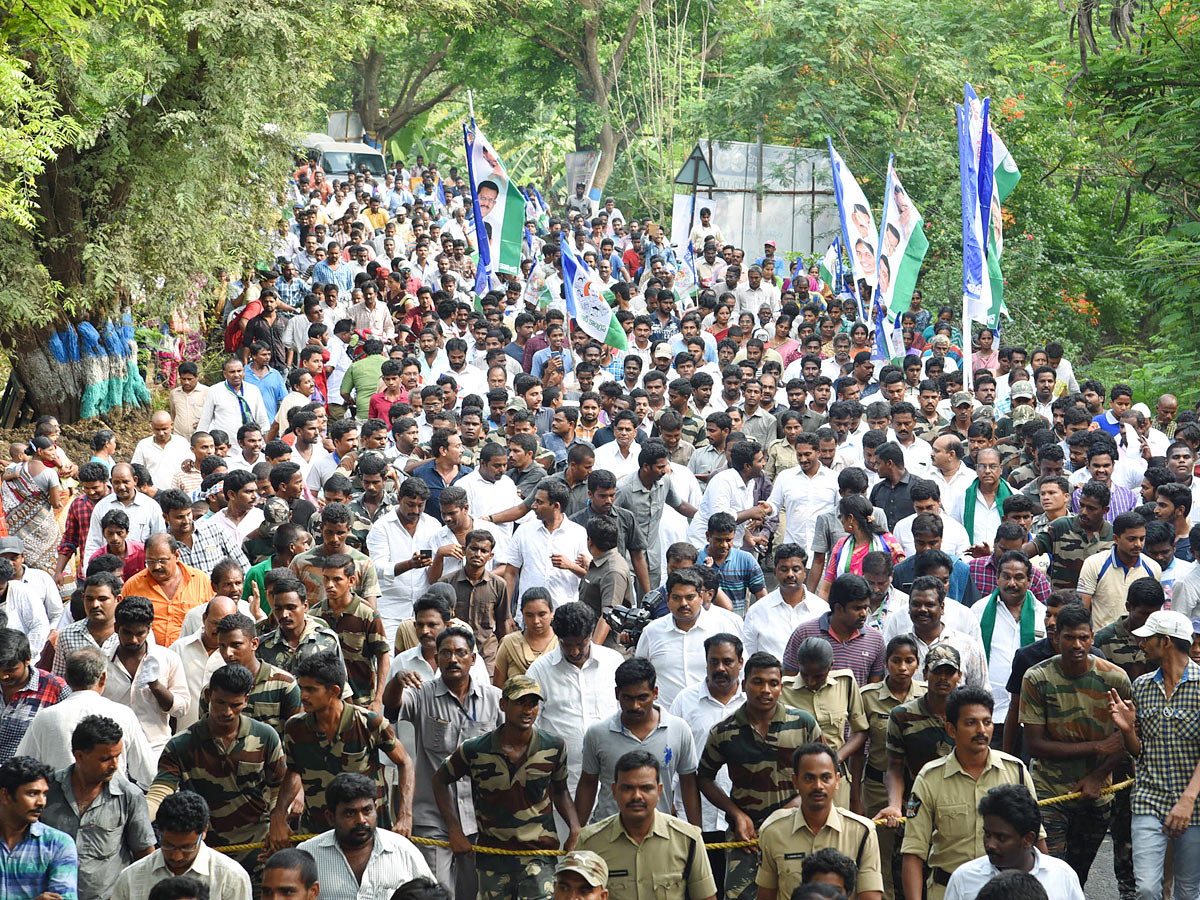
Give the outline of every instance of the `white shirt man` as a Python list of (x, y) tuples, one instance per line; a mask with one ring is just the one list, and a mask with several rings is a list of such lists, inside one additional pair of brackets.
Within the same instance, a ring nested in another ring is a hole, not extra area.
[[(52, 628), (60, 627), (58, 623), (64, 612), (64, 601), (58, 585), (51, 574), (44, 570), (35, 568), (26, 564), (22, 566), (21, 575), (12, 582), (22, 585), (35, 604), (39, 603), (44, 607), (49, 622)], [(7, 550), (2, 554), (12, 558)], [(1184, 570), (1180, 569), (1178, 574), (1182, 575)]]
[(56, 771), (74, 764), (71, 741), (75, 728), (83, 718), (93, 715), (105, 716), (118, 723), (123, 732), (123, 751), (118, 764), (119, 770), (127, 773), (128, 778), (148, 790), (157, 772), (157, 752), (152, 752), (140, 722), (130, 707), (102, 696), (101, 685), (94, 688), (77, 690), (56, 704), (40, 709), (31, 722), (14, 755), (31, 756), (48, 765)]
[(704, 641), (709, 637), (727, 630), (725, 622), (708, 610), (703, 610), (687, 632), (679, 629), (672, 614), (651, 621), (643, 631), (636, 648), (635, 655), (649, 660), (654, 664), (657, 675), (660, 702), (668, 707), (685, 687), (703, 680), (707, 676)]
[(243, 383), (236, 392), (226, 381), (211, 386), (206, 395), (197, 430), (211, 432), (214, 428), (222, 430), (232, 438), (241, 426), (250, 421), (256, 422), (265, 434), (271, 424), (258, 386)]
[(617, 441), (613, 440), (596, 449), (594, 469), (605, 469), (611, 472), (618, 481), (625, 477), (638, 471), (638, 458), (641, 448), (639, 443), (635, 440), (630, 446), (627, 454), (622, 452)]
[(535, 660), (526, 673), (540, 685), (544, 702), (540, 706), (537, 726), (559, 736), (565, 741), (567, 749), (568, 784), (573, 795), (582, 771), (582, 752), (583, 740), (588, 727), (621, 711), (614, 690), (615, 671), (625, 658), (618, 651), (592, 643), (589, 648), (589, 657), (579, 668), (563, 658), (562, 648), (556, 648)]
[[(249, 877), (245, 867), (202, 842), (195, 860), (184, 875), (190, 876), (206, 886), (210, 900), (250, 900), (252, 893)], [(120, 873), (111, 900), (141, 900), (149, 896), (150, 890), (159, 882), (174, 875), (165, 863), (162, 850), (158, 849), (148, 856), (134, 862)]]
[(150, 473), (154, 486), (160, 490), (169, 488), (173, 477), (181, 468), (184, 461), (193, 459), (189, 440), (177, 434), (170, 432), (165, 446), (157, 443), (154, 435), (144, 438), (137, 443), (131, 459), (131, 463), (144, 465)]
[(931, 446), (929, 442), (915, 437), (910, 444), (906, 445), (898, 441), (904, 456), (905, 469), (914, 475), (924, 478), (929, 478), (934, 471)]
[[(1011, 675), (1013, 658), (1021, 646), (1020, 622), (1009, 613), (1000, 597), (995, 597), (997, 606), (988, 660), (988, 670), (990, 683), (995, 702), (993, 720), (998, 723), (1006, 722), (1011, 696), (1007, 688), (1007, 683)], [(1045, 604), (1034, 599), (1034, 638), (1039, 639), (1045, 636)], [(971, 607), (970, 612), (981, 621), (988, 604), (988, 597)]]
[[(155, 761), (171, 735), (170, 718), (181, 716), (189, 709), (191, 697), (181, 660), (173, 651), (155, 644), (151, 636), (147, 642), (147, 651), (133, 677), (116, 657), (119, 647), (108, 653), (107, 677), (102, 696), (130, 707), (141, 722)], [(170, 710), (163, 710), (147, 685), (158, 679), (162, 680), (174, 698), (174, 702)]]
[(546, 588), (551, 593), (551, 603), (554, 608), (578, 599), (580, 577), (568, 569), (555, 567), (551, 561), (551, 556), (560, 555), (573, 562), (581, 554), (587, 554), (587, 535), (583, 526), (564, 518), (552, 533), (541, 520), (529, 521), (516, 530), (511, 541), (498, 556), (498, 563), (517, 567), (522, 585), (527, 586), (538, 585)]
[(395, 508), (379, 519), (367, 536), (367, 551), (377, 570), (381, 591), (378, 608), (384, 623), (390, 645), (394, 640), (396, 629), (401, 621), (412, 616), (413, 604), (429, 588), (428, 567), (416, 566), (400, 573), (395, 573), (395, 565), (409, 560), (419, 551), (435, 552), (434, 538), (442, 526), (436, 519), (425, 513), (421, 513), (414, 532), (410, 534), (400, 521)]
[[(892, 587), (888, 602), (888, 614), (883, 630), (884, 643), (899, 635), (913, 632), (913, 626), (908, 607), (909, 595)], [(947, 596), (945, 601), (942, 621), (947, 628), (966, 634), (981, 641), (981, 633), (979, 621), (969, 608)]]
[[(784, 541), (801, 544), (810, 554), (816, 519), (820, 514), (833, 511), (838, 501), (837, 473), (818, 464), (815, 474), (811, 477), (805, 473), (802, 466), (793, 466), (777, 474), (768, 502), (773, 508), (775, 515), (784, 510), (786, 526)], [(738, 510), (729, 510), (735, 514)]]
[[(964, 493), (974, 480), (976, 476), (975, 472), (957, 459), (957, 468), (948, 475), (935, 465), (930, 471), (928, 477), (940, 488), (942, 510), (949, 510), (954, 502)], [(946, 437), (939, 437), (936, 441), (946, 441)]]
[[(690, 725), (697, 748), (702, 749), (712, 726), (733, 714), (745, 701), (745, 696), (740, 686), (727, 702), (723, 703), (712, 696), (706, 678), (697, 683), (690, 685), (682, 690), (676, 697), (670, 708), (671, 713), (683, 719)], [(702, 818), (702, 830), (707, 833), (722, 830), (726, 827), (724, 814), (702, 796), (701, 800)], [(728, 793), (733, 786), (727, 767), (722, 767), (714, 781)]]
[[(477, 468), (455, 484), (467, 492), (470, 511), (477, 521), (483, 517), (508, 509), (522, 502), (514, 482), (505, 474), (500, 475), (495, 481), (488, 482)], [(510, 522), (495, 526), (507, 535), (512, 535), (513, 526)]]
[[(749, 509), (754, 505), (753, 494), (753, 481), (745, 483), (740, 472), (732, 469), (727, 469), (712, 475), (702, 501), (688, 531), (688, 538), (698, 549), (707, 545), (707, 523), (712, 514), (719, 512), (728, 512), (736, 516), (738, 512)], [(740, 546), (745, 533), (745, 522), (738, 522), (735, 534), (735, 547)]]
[(768, 652), (780, 659), (792, 633), (798, 625), (829, 612), (829, 603), (804, 588), (803, 599), (793, 607), (784, 600), (781, 591), (777, 588), (749, 607), (746, 612), (744, 622), (744, 655), (746, 659), (755, 652), (762, 651)]
[[(944, 512), (937, 513), (943, 524), (943, 529), (941, 549), (954, 558), (966, 559), (966, 550), (972, 545), (965, 530), (959, 522)], [(916, 552), (912, 531), (912, 526), (917, 514), (913, 514), (900, 520), (891, 531), (900, 542), (907, 556), (913, 556)]]
[(7, 614), (8, 622), (7, 627), (21, 631), (28, 639), (34, 660), (36, 660), (44, 647), (50, 632), (50, 623), (43, 604), (27, 587), (14, 579), (7, 584), (7, 591), (2, 600)]
[[(1033, 846), (1034, 865), (1030, 873), (1044, 888), (1047, 896), (1059, 900), (1086, 900), (1076, 874), (1069, 864), (1064, 861), (1042, 853)], [(951, 875), (944, 894), (944, 900), (975, 900), (982, 888), (994, 877), (1002, 872), (992, 863), (986, 854), (958, 867)]]

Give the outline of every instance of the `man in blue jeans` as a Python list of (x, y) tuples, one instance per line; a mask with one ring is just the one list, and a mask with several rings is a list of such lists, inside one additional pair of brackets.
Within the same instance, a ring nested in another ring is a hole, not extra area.
[(1195, 806), (1200, 787), (1200, 668), (1189, 658), (1193, 625), (1182, 613), (1171, 611), (1156, 611), (1132, 635), (1140, 639), (1149, 664), (1160, 667), (1134, 680), (1132, 702), (1123, 700), (1114, 692), (1110, 692), (1109, 705), (1114, 722), (1123, 734), (1125, 747), (1136, 762), (1136, 779), (1131, 798), (1134, 873), (1138, 900), (1161, 900), (1164, 863), (1168, 843), (1174, 844), (1174, 896), (1179, 900), (1196, 900), (1200, 895), (1200, 810)]

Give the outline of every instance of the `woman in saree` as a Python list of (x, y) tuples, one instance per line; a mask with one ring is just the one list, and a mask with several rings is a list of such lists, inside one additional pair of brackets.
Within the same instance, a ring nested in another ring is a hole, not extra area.
[(25, 545), (26, 562), (30, 565), (53, 573), (56, 556), (59, 532), (55, 516), (63, 501), (54, 446), (46, 436), (33, 438), (22, 459), (16, 459), (6, 467), (3, 478), (2, 496), (9, 533), (22, 539)]

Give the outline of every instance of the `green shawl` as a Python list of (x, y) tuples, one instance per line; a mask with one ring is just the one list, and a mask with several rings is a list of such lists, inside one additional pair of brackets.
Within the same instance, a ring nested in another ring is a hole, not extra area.
[[(977, 477), (964, 494), (963, 525), (971, 542), (975, 544), (974, 524), (975, 508), (977, 500), (979, 481)], [(1003, 512), (1003, 503), (1013, 492), (1011, 488), (1002, 477), (998, 483), (996, 497), (996, 506)]]
[[(999, 593), (997, 589), (985, 599), (985, 606), (980, 621), (980, 626), (985, 653), (990, 664), (991, 643), (993, 636), (999, 602)], [(1031, 645), (1035, 639), (1035, 598), (1031, 591), (1027, 591), (1022, 606), (1019, 621), (1020, 647)]]

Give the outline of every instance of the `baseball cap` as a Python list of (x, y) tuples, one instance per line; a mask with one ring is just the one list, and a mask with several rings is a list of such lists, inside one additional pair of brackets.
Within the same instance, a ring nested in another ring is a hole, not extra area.
[(1011, 417), (1013, 425), (1017, 426), (1038, 420), (1045, 422), (1038, 414), (1034, 408), (1026, 406), (1027, 407), (1018, 407), (1012, 410)]
[(1031, 382), (1027, 381), (1019, 381), (1011, 387), (1010, 394), (1011, 398), (1026, 399), (1031, 399), (1035, 396), (1034, 388)]
[(942, 643), (933, 647), (928, 651), (925, 662), (926, 670), (931, 671), (940, 667), (950, 667), (958, 671), (962, 670), (960, 654), (958, 650), (946, 643)]
[(1200, 634), (1200, 618), (1192, 619), (1193, 635)]
[(767, 240), (764, 242), (764, 246), (769, 246), (774, 248), (778, 246), (775, 240)]
[(588, 884), (594, 887), (607, 886), (608, 868), (604, 859), (598, 854), (592, 851), (582, 850), (575, 850), (564, 855), (556, 865), (556, 874), (567, 871), (575, 872), (582, 876)]
[(665, 342), (660, 342), (655, 348), (653, 353), (654, 359), (673, 359), (673, 354), (669, 345)]
[(263, 522), (260, 528), (260, 534), (267, 539), (271, 539), (281, 524), (288, 522), (292, 516), (288, 503), (280, 497), (269, 497), (263, 505)]
[(20, 538), (13, 536), (10, 536), (0, 539), (0, 555), (13, 554), (23, 554), (26, 552), (24, 544)]
[(544, 700), (539, 683), (527, 675), (516, 675), (511, 677), (506, 681), (502, 690), (502, 698), (506, 700), (517, 700), (529, 696), (533, 696)]
[(991, 421), (995, 419), (995, 414), (994, 407), (990, 405), (982, 405), (973, 411), (971, 417), (973, 421)]
[(523, 397), (517, 396), (510, 400), (506, 407), (506, 410), (513, 410), (524, 411), (528, 410), (528, 406)]
[(1193, 636), (1193, 623), (1188, 617), (1177, 611), (1160, 610), (1152, 613), (1142, 627), (1133, 630), (1131, 634), (1136, 637), (1143, 638), (1158, 635), (1181, 639), (1190, 642)]
[(952, 408), (957, 408), (964, 405), (973, 406), (973, 400), (970, 394), (965, 391), (954, 392), (951, 398), (951, 404)]

